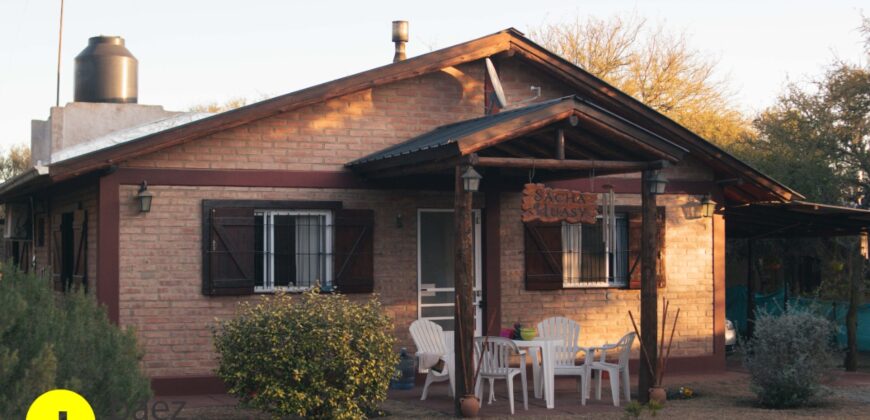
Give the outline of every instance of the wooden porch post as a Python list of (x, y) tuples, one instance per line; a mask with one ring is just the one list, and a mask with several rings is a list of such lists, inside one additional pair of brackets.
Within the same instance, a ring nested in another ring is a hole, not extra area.
[(472, 193), (464, 190), (462, 175), (467, 166), (461, 164), (455, 168), (455, 195), (454, 199), (455, 245), (454, 273), (455, 287), (458, 304), (455, 309), (454, 349), (456, 378), (455, 382), (456, 390), (454, 397), (456, 415), (461, 417), (460, 406), (460, 400), (464, 395), (473, 393), (473, 384), (471, 384), (472, 389), (466, 389), (466, 382), (470, 382), (473, 375), (473, 347), (474, 325), (473, 286), (471, 278), (472, 258)]
[(755, 296), (756, 290), (755, 286), (753, 260), (754, 260), (752, 244), (753, 246), (753, 239), (749, 238), (747, 241), (747, 312), (746, 329), (745, 333), (747, 338), (751, 338), (754, 332), (755, 312), (756, 307)]
[(642, 173), (641, 188), (642, 214), (641, 267), (641, 300), (640, 304), (642, 345), (641, 352), (646, 348), (647, 355), (641, 354), (640, 361), (638, 392), (640, 402), (645, 403), (649, 401), (649, 388), (653, 385), (656, 374), (658, 317), (657, 308), (657, 290), (656, 267), (658, 251), (658, 237), (656, 195), (651, 192), (648, 184), (655, 171), (645, 169)]

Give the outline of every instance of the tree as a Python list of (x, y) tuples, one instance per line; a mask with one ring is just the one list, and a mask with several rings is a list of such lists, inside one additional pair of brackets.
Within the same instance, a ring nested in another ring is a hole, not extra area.
[(261, 94), (251, 99), (239, 96), (229, 99), (226, 101), (221, 103), (217, 102), (212, 102), (191, 106), (189, 109), (190, 112), (196, 112), (219, 113), (242, 107), (249, 104), (265, 100), (270, 98), (270, 96), (266, 94)]
[(668, 32), (661, 24), (651, 27), (643, 17), (617, 15), (605, 20), (593, 17), (577, 18), (572, 22), (543, 25), (529, 30), (530, 37), (545, 47), (667, 116), (701, 136), (721, 145), (728, 145), (749, 134), (751, 129), (748, 120), (730, 104), (730, 94), (725, 80), (717, 78), (715, 72), (716, 62), (688, 45), (685, 34)]
[[(800, 191), (813, 201), (866, 209), (870, 208), (870, 63), (857, 64), (836, 60), (824, 75), (805, 86), (791, 84), (774, 105), (760, 114), (753, 122), (758, 135), (732, 145), (731, 149), (764, 172)], [(825, 292), (840, 298), (848, 298), (849, 304), (846, 320), (847, 336), (846, 369), (853, 371), (857, 369), (857, 312), (862, 300), (866, 273), (866, 262), (858, 256), (859, 248), (857, 242), (851, 238), (821, 240), (816, 243), (821, 255), (833, 256), (841, 266), (837, 274), (829, 274), (825, 286)], [(870, 62), (870, 19), (864, 18), (861, 28), (865, 37), (865, 48)]]
[(25, 171), (31, 167), (31, 153), (29, 147), (22, 145), (16, 145), (11, 147), (5, 156), (0, 156), (0, 181), (5, 181)]
[(188, 111), (196, 112), (219, 113), (244, 106), (248, 104), (248, 99), (243, 97), (237, 97), (228, 100), (222, 103), (213, 102), (191, 106)]
[[(822, 77), (812, 81), (807, 85), (790, 84), (774, 105), (761, 113), (752, 123), (758, 134), (733, 145), (732, 150), (774, 178), (802, 192), (808, 199), (825, 203), (868, 209), (870, 205), (870, 119), (870, 63), (856, 64), (836, 60)], [(863, 28), (868, 56), (870, 62), (870, 20), (865, 18)]]

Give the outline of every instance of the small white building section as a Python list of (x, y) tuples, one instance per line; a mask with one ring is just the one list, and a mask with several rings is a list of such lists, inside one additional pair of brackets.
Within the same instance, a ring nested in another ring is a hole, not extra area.
[(164, 110), (162, 106), (133, 104), (95, 103), (74, 102), (62, 107), (52, 107), (49, 120), (32, 120), (31, 150), (33, 166), (47, 165), (116, 145), (213, 115), (209, 113), (188, 113)]

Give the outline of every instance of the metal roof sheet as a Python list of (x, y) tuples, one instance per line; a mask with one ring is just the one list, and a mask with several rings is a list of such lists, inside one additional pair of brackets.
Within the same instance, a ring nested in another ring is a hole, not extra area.
[(365, 163), (399, 156), (420, 151), (442, 147), (454, 143), (457, 139), (508, 120), (528, 114), (556, 103), (573, 99), (573, 95), (533, 104), (525, 107), (507, 110), (494, 114), (441, 126), (403, 142), (386, 148), (359, 159), (349, 162), (346, 166), (353, 166)]

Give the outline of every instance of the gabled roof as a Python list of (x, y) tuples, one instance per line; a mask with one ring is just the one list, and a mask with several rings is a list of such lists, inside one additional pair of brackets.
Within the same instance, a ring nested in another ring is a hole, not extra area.
[(65, 179), (110, 166), (114, 164), (264, 118), (377, 86), (411, 78), (492, 56), (505, 55), (518, 57), (568, 85), (577, 93), (599, 105), (689, 150), (693, 156), (710, 167), (724, 178), (738, 178), (745, 182), (729, 185), (725, 194), (738, 201), (789, 200), (802, 197), (798, 193), (770, 178), (659, 113), (580, 68), (529, 40), (520, 32), (511, 28), (484, 37), (422, 55), (256, 103), (142, 137), (136, 140), (113, 146), (60, 162), (50, 167), (50, 176), (55, 180)]
[(470, 155), (529, 134), (548, 126), (580, 116), (588, 120), (594, 120), (611, 133), (610, 147), (618, 147), (619, 143), (629, 142), (629, 147), (646, 156), (646, 160), (666, 160), (674, 163), (680, 160), (687, 150), (653, 133), (578, 96), (571, 95), (481, 117), (445, 125), (347, 164), (351, 168), (364, 173), (375, 167), (379, 170), (403, 165)]
[(565, 99), (560, 98), (486, 116), (449, 124), (441, 126), (403, 142), (386, 148), (359, 159), (353, 161), (347, 164), (348, 168), (368, 163), (397, 157), (417, 152), (435, 150), (455, 143), (459, 139), (499, 124), (534, 112), (548, 107)]

